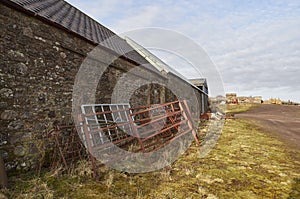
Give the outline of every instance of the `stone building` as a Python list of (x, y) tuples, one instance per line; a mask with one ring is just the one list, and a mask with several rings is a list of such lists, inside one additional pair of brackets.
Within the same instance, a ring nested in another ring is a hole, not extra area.
[(262, 96), (252, 96), (254, 97), (250, 96), (251, 97), (245, 96), (239, 96), (237, 97), (238, 103), (245, 104), (261, 104), (262, 102)]
[(235, 93), (226, 93), (226, 103), (229, 104), (237, 104), (238, 103), (237, 94)]
[(279, 105), (283, 104), (282, 100), (281, 100), (278, 98), (271, 98), (269, 99), (264, 101), (263, 103), (266, 104), (279, 104)]
[[(167, 77), (153, 66), (142, 56), (138, 53), (124, 40), (111, 31), (63, 0), (2, 0), (0, 4), (0, 24), (1, 28), (0, 45), (1, 58), (0, 73), (0, 112), (1, 116), (0, 149), (7, 171), (24, 171), (37, 168), (43, 160), (47, 150), (51, 150), (51, 145), (44, 141), (55, 125), (72, 123), (72, 105), (74, 84), (76, 76), (82, 64), (91, 51), (97, 46), (97, 50), (101, 57), (95, 57), (97, 67), (106, 68), (97, 84), (95, 103), (111, 103), (113, 92), (120, 79), (125, 73), (133, 76), (119, 87), (126, 92), (130, 85), (139, 83), (136, 79), (148, 78), (157, 80), (145, 85), (141, 84), (139, 88), (133, 91), (130, 100), (132, 106), (143, 105), (153, 103), (161, 103), (174, 100), (178, 97), (170, 90), (168, 85), (181, 85), (179, 89), (183, 87), (190, 88), (190, 84), (178, 77), (173, 78)], [(196, 108), (201, 106), (200, 101), (196, 102), (191, 102)], [(130, 70), (137, 68), (139, 72), (131, 74)], [(111, 37), (115, 37), (112, 41), (104, 42)], [(83, 95), (74, 97), (82, 98), (89, 97)], [(199, 91), (195, 90), (196, 96), (200, 95)], [(88, 94), (89, 90), (82, 90)]]
[(262, 96), (237, 96), (237, 94), (235, 93), (227, 93), (226, 96), (226, 103), (229, 104), (240, 104), (238, 103), (243, 104), (261, 104), (263, 100), (262, 101)]
[(253, 103), (257, 104), (261, 104), (263, 101), (262, 96), (253, 96)]

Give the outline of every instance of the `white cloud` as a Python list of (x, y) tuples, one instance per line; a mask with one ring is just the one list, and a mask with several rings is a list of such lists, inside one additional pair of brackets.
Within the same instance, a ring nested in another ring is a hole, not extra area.
[(123, 20), (117, 21), (115, 25), (114, 26), (118, 33), (119, 32), (124, 32), (124, 30), (128, 30), (135, 29), (138, 27), (144, 27), (153, 26), (153, 23), (158, 20), (159, 20), (159, 15), (162, 11), (160, 7), (158, 6), (147, 6), (142, 8), (139, 10), (135, 10), (135, 8), (129, 16), (128, 16)]
[(201, 1), (174, 1), (170, 0), (154, 1), (138, 1), (104, 0), (98, 1), (68, 0), (83, 9), (86, 13), (94, 16), (97, 20), (116, 32), (121, 33), (133, 29), (145, 27), (161, 27), (178, 31), (190, 37), (206, 50), (208, 54), (220, 70), (227, 91), (236, 91), (244, 95), (262, 95), (266, 97), (274, 97), (279, 96), (286, 100), (291, 99), (300, 102), (300, 82), (299, 78), (300, 74), (300, 1), (274, 1), (270, 0), (264, 1), (223, 1), (219, 0)]

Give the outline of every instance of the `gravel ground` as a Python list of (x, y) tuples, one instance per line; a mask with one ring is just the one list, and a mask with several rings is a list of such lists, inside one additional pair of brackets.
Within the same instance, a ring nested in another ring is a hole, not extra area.
[(285, 142), (287, 145), (300, 150), (300, 106), (275, 105), (262, 104), (253, 108), (246, 112), (236, 114), (235, 117), (238, 118), (248, 119), (256, 121), (259, 127), (263, 130), (277, 137), (281, 140)]

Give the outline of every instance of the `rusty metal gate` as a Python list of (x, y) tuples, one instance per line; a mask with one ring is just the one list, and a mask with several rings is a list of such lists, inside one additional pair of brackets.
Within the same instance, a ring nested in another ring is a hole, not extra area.
[[(82, 114), (79, 115), (80, 127), (80, 135), (84, 144), (88, 149), (91, 154), (91, 159), (94, 171), (94, 177), (97, 178), (97, 162), (93, 154), (101, 153), (109, 149), (114, 146), (117, 146), (128, 151), (146, 153), (157, 150), (178, 138), (188, 133), (192, 133), (197, 144), (199, 145), (196, 129), (193, 123), (190, 111), (187, 104), (186, 100), (177, 100), (177, 101), (161, 104), (156, 104), (145, 106), (131, 108), (129, 104), (90, 104), (81, 106)], [(116, 160), (124, 157), (116, 157), (115, 160)]]

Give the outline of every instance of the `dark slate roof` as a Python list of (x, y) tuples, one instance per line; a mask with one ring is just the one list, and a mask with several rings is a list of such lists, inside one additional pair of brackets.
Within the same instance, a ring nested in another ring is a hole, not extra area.
[[(121, 55), (126, 58), (139, 64), (144, 64), (149, 62), (141, 56), (123, 39), (118, 36), (113, 32), (99, 23), (76, 8), (67, 2), (62, 0), (4, 0), (4, 2), (8, 2), (29, 12), (57, 25), (61, 26), (70, 31), (81, 36), (90, 41), (94, 43), (99, 44), (104, 41), (108, 41), (101, 44), (107, 48), (112, 50), (119, 55)], [(154, 72), (159, 73), (156, 69), (148, 66), (145, 66), (149, 69)], [(112, 41), (106, 39), (113, 37)]]

